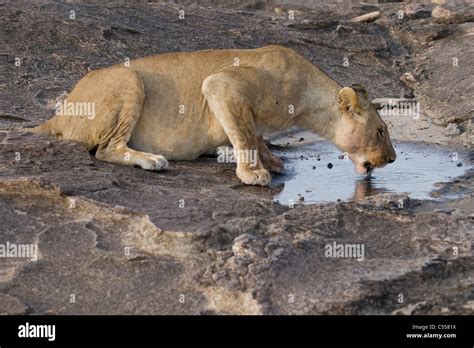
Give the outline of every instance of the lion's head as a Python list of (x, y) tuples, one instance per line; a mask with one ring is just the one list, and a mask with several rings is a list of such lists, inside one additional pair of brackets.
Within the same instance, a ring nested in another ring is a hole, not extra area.
[(339, 92), (339, 107), (341, 116), (337, 126), (335, 138), (335, 143), (342, 151), (347, 152), (348, 156), (354, 163), (359, 174), (369, 174), (375, 168), (384, 166), (395, 161), (396, 154), (391, 142), (387, 127), (383, 120), (380, 117), (375, 106), (369, 101), (367, 93), (363, 87), (359, 85), (353, 85), (350, 87), (343, 87)]

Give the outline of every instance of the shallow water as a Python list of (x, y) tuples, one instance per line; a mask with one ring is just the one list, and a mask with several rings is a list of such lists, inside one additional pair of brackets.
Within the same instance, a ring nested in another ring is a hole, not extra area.
[[(326, 142), (317, 142), (307, 145), (274, 151), (275, 155), (282, 157), (285, 163), (285, 174), (273, 176), (272, 185), (283, 189), (275, 195), (274, 199), (285, 205), (291, 204), (291, 199), (295, 203), (306, 203), (331, 202), (339, 200), (358, 200), (365, 197), (387, 192), (396, 193), (408, 193), (411, 198), (422, 199), (432, 199), (429, 194), (438, 182), (447, 182), (462, 174), (471, 167), (463, 154), (436, 145), (420, 143), (398, 143), (394, 145), (397, 155), (397, 160), (383, 168), (375, 169), (369, 178), (356, 174), (352, 161), (338, 158), (343, 154), (333, 145)], [(328, 163), (332, 163), (332, 169), (328, 168)]]

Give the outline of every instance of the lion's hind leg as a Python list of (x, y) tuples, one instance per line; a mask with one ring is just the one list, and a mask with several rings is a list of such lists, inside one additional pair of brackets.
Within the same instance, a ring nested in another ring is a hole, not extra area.
[(145, 95), (143, 83), (134, 71), (121, 72), (128, 75), (121, 87), (123, 92), (121, 96), (122, 107), (116, 116), (116, 121), (112, 123), (112, 127), (101, 134), (98, 147), (96, 153), (96, 158), (100, 160), (130, 166), (138, 166), (144, 169), (158, 171), (168, 168), (168, 162), (164, 156), (154, 154), (135, 150), (128, 147), (129, 140), (134, 127), (140, 115), (143, 105)]

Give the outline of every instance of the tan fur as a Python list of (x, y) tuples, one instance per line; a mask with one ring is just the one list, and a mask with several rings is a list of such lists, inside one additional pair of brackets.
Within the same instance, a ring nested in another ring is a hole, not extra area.
[[(263, 134), (285, 129), (295, 125), (316, 132), (331, 141), (354, 160), (357, 168), (381, 166), (396, 158), (385, 125), (369, 101), (361, 86), (343, 88), (320, 70), (294, 51), (280, 46), (269, 46), (250, 50), (216, 50), (162, 54), (131, 61), (129, 66), (117, 65), (91, 72), (81, 79), (67, 98), (68, 103), (94, 103), (96, 112), (94, 118), (77, 115), (57, 115), (32, 131), (81, 142), (89, 149), (97, 148), (96, 157), (101, 160), (153, 170), (161, 170), (168, 166), (167, 160), (191, 160), (222, 145), (232, 144), (235, 150), (258, 151), (259, 159), (254, 167), (249, 160), (237, 163), (237, 176), (246, 184), (267, 185), (271, 179), (269, 170), (279, 172), (284, 168), (281, 160), (273, 156), (263, 141)], [(385, 131), (382, 137), (379, 131), (382, 127)]]

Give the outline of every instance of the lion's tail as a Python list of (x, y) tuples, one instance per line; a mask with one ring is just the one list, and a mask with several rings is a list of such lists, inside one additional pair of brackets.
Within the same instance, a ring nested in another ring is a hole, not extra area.
[(32, 128), (23, 128), (24, 131), (32, 133), (42, 134), (47, 135), (51, 135), (54, 133), (53, 128), (53, 121), (55, 117), (52, 118), (40, 125)]
[[(23, 128), (23, 131), (40, 134), (49, 135), (56, 135), (57, 131), (57, 126), (55, 126), (57, 123), (57, 115), (54, 116), (42, 124), (38, 126), (31, 128)], [(64, 91), (64, 92), (55, 99), (49, 106), (58, 105), (58, 103), (62, 103), (67, 97), (67, 92)]]

